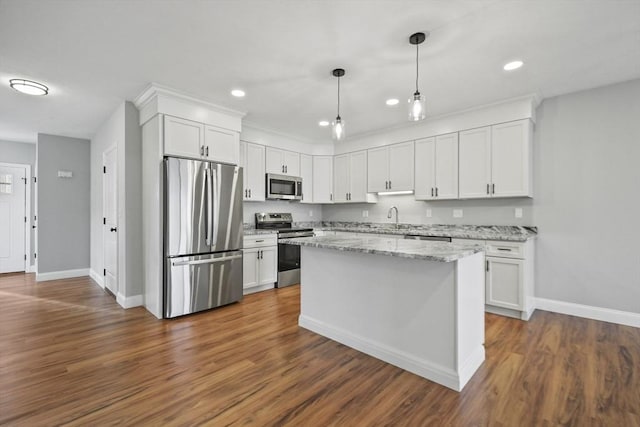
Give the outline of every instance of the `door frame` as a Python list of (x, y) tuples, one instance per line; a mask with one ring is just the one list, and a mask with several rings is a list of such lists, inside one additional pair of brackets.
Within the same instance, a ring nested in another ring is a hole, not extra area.
[[(0, 166), (5, 167), (11, 167), (24, 168), (25, 170), (25, 208), (25, 216), (26, 218), (24, 234), (25, 242), (25, 254), (28, 258), (24, 261), (25, 273), (36, 272), (35, 263), (35, 259), (33, 268), (31, 264), (31, 240), (32, 220), (33, 216), (31, 210), (31, 165), (27, 164), (13, 163), (0, 162)], [(34, 241), (38, 241), (37, 240), (34, 235)]]
[[(118, 274), (116, 274), (116, 285), (114, 294), (114, 298), (117, 298), (120, 288), (120, 280), (119, 273), (120, 269), (119, 254), (119, 231), (120, 226), (119, 221), (118, 198), (118, 175), (117, 171), (118, 165), (117, 143), (114, 144), (106, 148), (102, 153), (102, 164), (103, 168), (106, 167), (106, 155), (112, 151), (115, 151), (116, 165), (116, 175), (115, 173), (116, 184), (114, 188), (116, 192), (116, 216), (115, 221), (118, 228), (118, 233), (116, 233), (116, 259), (118, 263)], [(105, 258), (106, 258), (105, 244), (106, 240), (106, 225), (103, 219), (102, 230), (102, 260), (103, 272), (106, 268)], [(103, 171), (102, 176), (102, 217), (106, 219), (106, 195), (105, 174)], [(103, 289), (107, 290), (106, 276), (102, 274), (102, 283), (99, 283)]]

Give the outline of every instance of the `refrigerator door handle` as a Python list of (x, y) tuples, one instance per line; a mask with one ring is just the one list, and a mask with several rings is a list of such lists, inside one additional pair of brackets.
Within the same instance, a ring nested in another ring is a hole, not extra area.
[(172, 266), (198, 265), (205, 264), (211, 264), (221, 262), (229, 261), (242, 258), (242, 255), (232, 255), (234, 256), (229, 256), (211, 259), (191, 261), (182, 261), (172, 262)]
[(205, 243), (207, 246), (211, 246), (212, 218), (212, 202), (210, 192), (211, 183), (210, 182), (210, 170), (208, 166), (204, 170), (205, 179), (204, 182), (204, 191), (206, 201), (205, 202)]
[(214, 171), (210, 170), (211, 175), (212, 187), (212, 195), (213, 211), (212, 209), (213, 217), (213, 226), (211, 229), (211, 244), (213, 250), (216, 247), (218, 239), (218, 235), (220, 216), (220, 194), (221, 192), (219, 186), (221, 182), (221, 177), (217, 176), (222, 172), (218, 166)]

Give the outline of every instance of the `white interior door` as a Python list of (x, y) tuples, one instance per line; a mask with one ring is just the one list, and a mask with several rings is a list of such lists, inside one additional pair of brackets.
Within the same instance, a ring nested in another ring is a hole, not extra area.
[(0, 273), (26, 271), (25, 235), (26, 219), (25, 209), (26, 201), (26, 169), (22, 167), (14, 167), (0, 166)]
[(117, 275), (118, 265), (118, 247), (117, 184), (117, 150), (114, 146), (103, 153), (103, 160), (104, 164), (103, 175), (103, 243), (104, 281), (105, 287), (116, 296), (118, 289)]

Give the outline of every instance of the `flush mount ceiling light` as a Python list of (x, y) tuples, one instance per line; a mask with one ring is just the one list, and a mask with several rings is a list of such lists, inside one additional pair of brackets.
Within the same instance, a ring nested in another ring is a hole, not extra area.
[(243, 97), (245, 96), (245, 92), (243, 90), (239, 89), (235, 89), (231, 91), (231, 94), (235, 97)]
[(395, 98), (391, 98), (386, 100), (386, 105), (390, 106), (394, 106), (398, 104), (399, 102), (399, 100)]
[(425, 118), (425, 107), (426, 101), (424, 96), (420, 94), (418, 87), (419, 69), (419, 45), (424, 42), (428, 34), (426, 33), (427, 34), (420, 32), (412, 34), (409, 38), (410, 44), (415, 45), (416, 47), (416, 90), (411, 99), (409, 99), (409, 119), (413, 121), (421, 120)]
[(328, 126), (330, 124), (329, 121), (323, 120), (321, 121), (319, 121), (318, 124), (319, 126), (324, 127)]
[(345, 69), (337, 68), (332, 71), (333, 76), (337, 77), (337, 115), (335, 121), (331, 124), (333, 125), (332, 134), (333, 139), (338, 140), (344, 139), (345, 134), (344, 127), (344, 123), (340, 116), (340, 77), (345, 76)]
[(48, 87), (40, 83), (28, 80), (22, 79), (11, 79), (9, 82), (11, 87), (19, 92), (31, 95), (36, 95), (40, 96), (47, 95), (49, 91)]
[(517, 60), (508, 63), (504, 65), (503, 69), (506, 71), (512, 71), (517, 69), (523, 66), (523, 61)]

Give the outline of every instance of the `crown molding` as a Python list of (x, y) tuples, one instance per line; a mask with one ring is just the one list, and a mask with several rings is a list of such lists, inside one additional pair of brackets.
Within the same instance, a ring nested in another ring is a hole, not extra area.
[(159, 95), (163, 95), (177, 99), (183, 100), (189, 103), (198, 105), (207, 109), (217, 112), (240, 118), (243, 118), (247, 113), (225, 107), (197, 98), (191, 94), (156, 83), (151, 83), (131, 102), (140, 110), (146, 106), (150, 102)]

